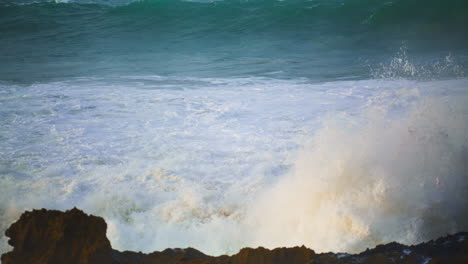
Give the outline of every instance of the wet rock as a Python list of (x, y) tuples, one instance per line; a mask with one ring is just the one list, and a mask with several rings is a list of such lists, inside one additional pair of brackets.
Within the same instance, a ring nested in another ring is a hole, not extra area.
[(8, 243), (14, 247), (13, 251), (2, 255), (2, 264), (26, 263), (30, 264), (41, 263), (59, 264), (68, 263), (72, 264), (77, 263), (83, 264), (88, 263), (110, 263), (110, 258), (112, 250), (110, 243), (106, 236), (106, 230), (107, 226), (105, 222), (102, 218), (94, 216), (90, 216), (75, 208), (66, 212), (42, 209), (23, 213), (18, 221), (11, 225), (5, 232), (6, 236), (10, 237)]
[(279, 248), (270, 250), (262, 247), (241, 249), (239, 253), (232, 256), (225, 255), (216, 257), (209, 256), (193, 248), (179, 249), (167, 249), (163, 251), (146, 254), (128, 251), (121, 252), (112, 249), (109, 241), (106, 236), (107, 225), (102, 218), (86, 214), (75, 208), (65, 212), (41, 209), (23, 213), (19, 220), (10, 226), (5, 233), (10, 238), (9, 244), (14, 247), (13, 251), (3, 254), (1, 258), (3, 264), (121, 264), (289, 264), (378, 264), (392, 263), (411, 264), (417, 264), (468, 263), (468, 233), (464, 232), (440, 238), (436, 240), (412, 246), (401, 245), (395, 242), (375, 247), (359, 254), (329, 253), (317, 254), (312, 250), (305, 247)]

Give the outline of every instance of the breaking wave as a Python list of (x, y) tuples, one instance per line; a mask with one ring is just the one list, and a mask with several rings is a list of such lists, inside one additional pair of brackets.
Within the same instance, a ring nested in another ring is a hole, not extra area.
[(293, 170), (270, 189), (265, 192), (259, 202), (251, 208), (253, 222), (258, 232), (258, 244), (273, 247), (305, 244), (319, 251), (335, 251), (358, 252), (378, 244), (394, 241), (411, 244), (429, 240), (448, 233), (468, 229), (468, 202), (466, 198), (468, 194), (468, 139), (465, 132), (468, 128), (466, 102), (452, 100), (443, 101), (433, 98), (424, 98), (412, 104), (406, 113), (391, 117), (390, 105), (372, 108), (360, 119), (347, 115), (329, 118), (299, 154)]
[[(337, 251), (356, 252), (380, 243), (395, 241), (411, 244), (437, 237), (443, 234), (467, 229), (468, 153), (466, 90), (466, 79), (430, 81), (380, 80), (349, 81), (313, 84), (305, 80), (285, 81), (270, 79), (187, 79), (177, 81), (205, 88), (201, 89), (178, 90), (154, 89), (152, 85), (174, 84), (174, 80), (163, 78), (136, 77), (120, 87), (95, 80), (41, 85), (14, 90), (22, 96), (2, 95), (5, 103), (15, 105), (11, 117), (4, 112), (3, 157), (0, 199), (3, 231), (25, 209), (42, 207), (64, 209), (75, 206), (105, 218), (109, 226), (108, 235), (115, 248), (150, 252), (170, 247), (195, 247), (210, 254), (232, 253), (246, 246), (282, 246), (305, 245), (319, 251)], [(28, 130), (10, 130), (30, 126), (39, 130), (28, 138)], [(63, 94), (80, 93), (81, 105), (74, 98)], [(48, 125), (49, 120), (57, 120), (55, 126)], [(125, 113), (138, 109), (138, 115)], [(2, 251), (8, 250), (5, 242)]]

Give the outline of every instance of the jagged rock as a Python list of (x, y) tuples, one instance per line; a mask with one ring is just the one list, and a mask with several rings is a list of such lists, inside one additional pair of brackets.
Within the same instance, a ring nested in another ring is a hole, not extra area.
[(10, 237), (9, 244), (14, 247), (13, 251), (2, 255), (2, 264), (8, 264), (21, 263), (36, 264), (45, 263), (56, 264), (70, 263), (68, 264), (104, 263), (110, 263), (110, 258), (112, 250), (110, 243), (106, 236), (106, 230), (107, 226), (104, 220), (99, 217), (86, 215), (81, 211), (75, 208), (64, 213), (59, 211), (47, 210), (37, 210), (23, 213), (18, 221), (11, 225), (5, 232), (6, 236)]
[(288, 264), (377, 264), (414, 264), (418, 263), (433, 264), (446, 264), (468, 263), (468, 233), (458, 233), (414, 246), (406, 246), (394, 242), (371, 249), (356, 255), (337, 253), (331, 253), (317, 254), (312, 250), (305, 247), (266, 249), (262, 247), (256, 248), (245, 248), (235, 255), (212, 257), (192, 248), (182, 249), (167, 249), (163, 251), (146, 254), (127, 251), (122, 252), (112, 249), (109, 241), (106, 236), (107, 225), (102, 218), (86, 214), (75, 208), (65, 212), (41, 209), (23, 213), (19, 220), (13, 224), (5, 233), (10, 239), (8, 243), (14, 247), (13, 251), (2, 255), (1, 259), (3, 264), (118, 264)]

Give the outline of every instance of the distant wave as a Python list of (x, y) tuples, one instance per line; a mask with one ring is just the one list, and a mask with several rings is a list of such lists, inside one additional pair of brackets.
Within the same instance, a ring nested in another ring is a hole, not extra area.
[[(30, 9), (39, 9), (52, 15), (59, 10), (82, 10), (107, 7), (110, 15), (138, 16), (142, 19), (149, 16), (153, 18), (165, 19), (168, 23), (181, 23), (189, 21), (192, 26), (201, 23), (211, 23), (215, 26), (223, 27), (219, 30), (234, 29), (240, 29), (248, 27), (265, 28), (282, 25), (286, 26), (291, 25), (303, 27), (314, 25), (319, 26), (323, 23), (329, 23), (351, 27), (358, 25), (367, 25), (371, 27), (380, 27), (384, 26), (397, 27), (410, 24), (418, 24), (422, 26), (419, 30), (432, 31), (439, 31), (446, 29), (461, 31), (468, 25), (468, 2), (461, 0), (429, 0), (425, 1), (415, 0), (398, 0), (394, 1), (372, 0), (330, 0), (304, 1), (290, 0), (286, 1), (266, 0), (240, 1), (229, 0), (221, 1), (196, 1), (150, 0), (135, 1), (123, 0), (58, 0), (52, 1), (32, 0), (5, 2), (0, 4), (0, 11), (3, 15), (7, 11), (21, 12)], [(32, 15), (29, 19), (35, 19)]]
[(0, 58), (8, 67), (0, 67), (0, 80), (32, 80), (81, 76), (136, 75), (186, 75), (202, 77), (270, 76), (275, 71), (275, 77), (311, 77), (322, 80), (333, 80), (337, 78), (363, 79), (370, 77), (367, 65), (373, 68), (380, 63), (384, 62), (402, 46), (408, 47), (411, 55), (418, 58), (419, 65), (429, 65), (449, 55), (464, 71), (468, 66), (465, 55), (468, 48), (468, 15), (468, 2), (460, 0), (398, 1), (359, 1), (355, 0), (339, 1), (276, 1), (270, 0), (236, 1), (232, 0), (199, 2), (170, 0), (116, 1), (98, 0), (48, 2), (14, 1), (0, 3), (0, 51)]

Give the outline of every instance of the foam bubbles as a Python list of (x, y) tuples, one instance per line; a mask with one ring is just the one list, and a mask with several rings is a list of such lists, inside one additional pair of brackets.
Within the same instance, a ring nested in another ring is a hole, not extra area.
[(260, 200), (251, 207), (251, 219), (258, 228), (257, 243), (273, 247), (305, 244), (319, 251), (336, 251), (357, 252), (381, 243), (396, 241), (409, 244), (419, 242), (468, 228), (467, 207), (468, 184), (466, 167), (468, 146), (466, 131), (468, 131), (467, 108), (463, 100), (424, 98), (410, 104), (409, 109), (396, 117), (388, 117), (389, 112), (383, 112), (381, 106), (376, 110), (371, 108), (360, 118), (348, 116), (328, 119), (299, 155), (293, 171), (264, 193)]
[[(76, 206), (90, 213), (103, 216), (109, 225), (108, 235), (114, 248), (147, 252), (173, 247), (195, 247), (209, 254), (235, 253), (244, 246), (288, 246), (304, 244), (319, 251), (354, 251), (386, 241), (415, 242), (464, 228), (466, 217), (466, 135), (466, 79), (423, 82), (400, 80), (374, 80), (313, 83), (306, 80), (280, 80), (261, 78), (220, 79), (170, 78), (158, 76), (140, 76), (115, 79), (81, 79), (64, 82), (36, 84), (25, 87), (5, 85), (0, 96), (2, 107), (0, 201), (1, 232), (25, 210), (35, 208), (67, 209)], [(3, 237), (1, 251), (8, 251)]]

